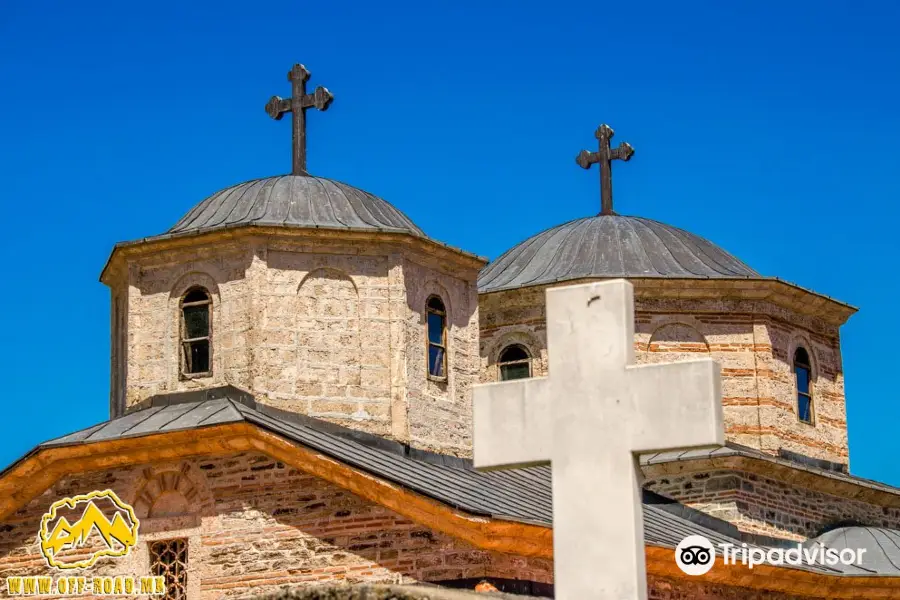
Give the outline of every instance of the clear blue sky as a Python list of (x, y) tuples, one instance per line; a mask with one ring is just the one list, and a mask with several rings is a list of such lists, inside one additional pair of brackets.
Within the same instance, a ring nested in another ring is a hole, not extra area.
[(594, 146), (593, 131), (604, 120), (637, 149), (632, 163), (616, 165), (616, 210), (657, 219), (710, 238), (766, 275), (778, 276), (862, 308), (842, 330), (853, 473), (900, 485), (897, 426), (900, 410), (892, 366), (896, 357), (900, 122), (900, 4), (887, 2), (384, 2), (32, 2), (5, 0), (0, 7), (0, 166), (4, 219), (0, 308), (3, 432), (0, 465), (7, 465), (39, 442), (105, 420), (108, 408), (109, 300), (97, 277), (115, 242), (163, 232), (193, 205), (222, 186), (290, 170), (290, 125), (269, 120), (262, 108), (271, 94), (290, 95), (285, 75), (293, 61), (303, 62), (337, 97), (327, 114), (310, 114), (309, 168), (313, 173), (349, 182), (393, 202), (434, 238), (492, 258), (541, 229), (598, 211), (597, 176), (574, 165), (576, 152)]

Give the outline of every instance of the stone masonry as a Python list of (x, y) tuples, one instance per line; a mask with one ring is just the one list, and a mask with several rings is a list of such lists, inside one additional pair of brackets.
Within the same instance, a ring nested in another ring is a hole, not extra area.
[(861, 523), (869, 526), (900, 529), (900, 509), (897, 495), (884, 499), (891, 504), (845, 497), (756, 473), (733, 469), (727, 469), (668, 475), (656, 475), (651, 468), (645, 485), (648, 489), (708, 514), (735, 524), (741, 531), (786, 539), (804, 540), (821, 534), (826, 528), (849, 523)]
[[(841, 463), (849, 462), (843, 376), (841, 362), (838, 323), (800, 312), (795, 305), (789, 307), (733, 287), (733, 282), (669, 281), (665, 289), (657, 289), (654, 282), (631, 280), (635, 287), (636, 313), (635, 344), (638, 363), (669, 362), (709, 355), (721, 363), (727, 439), (775, 455), (780, 448)], [(544, 302), (545, 285), (487, 294), (480, 296), (481, 382), (499, 380), (498, 358), (502, 349), (513, 342), (525, 346), (533, 358), (533, 375), (547, 375), (547, 359)], [(803, 424), (797, 418), (792, 356), (799, 344), (807, 348), (813, 362), (814, 425)]]
[[(111, 415), (116, 416), (153, 395), (230, 384), (250, 392), (262, 403), (384, 436), (422, 448), (462, 456), (471, 456), (471, 388), (478, 378), (478, 307), (475, 279), (482, 260), (421, 240), (412, 243), (403, 236), (360, 234), (353, 232), (306, 232), (275, 230), (270, 235), (212, 234), (196, 239), (134, 246), (118, 257), (104, 277), (112, 292)], [(199, 285), (212, 296), (212, 373), (201, 378), (181, 374), (179, 301), (186, 291)], [(431, 294), (439, 295), (447, 307), (448, 375), (443, 381), (427, 377), (425, 303)]]
[[(39, 552), (36, 536), (43, 513), (57, 499), (107, 487), (133, 506), (141, 523), (137, 547), (124, 559), (102, 559), (87, 571), (77, 569), (64, 572), (65, 576), (149, 575), (150, 567), (149, 545), (155, 541), (186, 539), (188, 560), (187, 597), (206, 600), (258, 597), (288, 588), (300, 589), (331, 584), (405, 584), (491, 578), (553, 584), (553, 560), (496, 553), (478, 549), (363, 499), (350, 492), (260, 454), (248, 453), (231, 456), (139, 465), (124, 469), (69, 474), (0, 524), (0, 572), (4, 577), (61, 576), (61, 572), (49, 569)], [(729, 586), (649, 576), (649, 600), (795, 600), (793, 596)]]
[[(488, 577), (512, 578), (543, 583), (552, 582), (552, 561), (481, 551), (365, 500), (345, 490), (259, 454), (244, 454), (231, 457), (145, 465), (113, 471), (69, 475), (0, 524), (0, 573), (6, 576), (59, 575), (49, 570), (39, 552), (36, 537), (42, 515), (56, 499), (107, 487), (134, 506), (141, 525), (138, 545), (125, 560), (103, 559), (90, 569), (88, 575), (149, 574), (149, 542), (183, 537), (188, 545), (188, 597), (211, 599), (266, 593), (287, 585), (300, 586), (328, 583), (412, 583)], [(176, 486), (163, 483), (177, 480)]]

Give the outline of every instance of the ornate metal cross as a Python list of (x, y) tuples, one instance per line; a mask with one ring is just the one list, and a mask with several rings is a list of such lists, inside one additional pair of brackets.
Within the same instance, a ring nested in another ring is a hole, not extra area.
[(599, 142), (599, 148), (597, 152), (581, 151), (576, 158), (577, 164), (585, 169), (589, 169), (592, 164), (599, 163), (600, 173), (601, 203), (601, 214), (605, 215), (614, 214), (612, 200), (612, 184), (611, 161), (617, 159), (628, 161), (634, 153), (632, 146), (626, 142), (621, 143), (617, 148), (611, 148), (610, 141), (614, 134), (614, 129), (603, 123), (595, 132), (595, 136)]
[(306, 93), (306, 83), (310, 76), (310, 72), (301, 64), (295, 64), (288, 73), (288, 79), (292, 84), (292, 98), (284, 99), (276, 95), (269, 100), (265, 108), (267, 113), (275, 120), (280, 120), (286, 112), (292, 112), (293, 150), (292, 175), (306, 175), (306, 128), (305, 113), (306, 109), (313, 107), (325, 112), (333, 99), (333, 95), (324, 87), (318, 86), (311, 95)]

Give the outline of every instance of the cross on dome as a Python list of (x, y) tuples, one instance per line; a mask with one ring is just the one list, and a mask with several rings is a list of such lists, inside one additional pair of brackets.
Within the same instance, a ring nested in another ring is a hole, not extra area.
[(265, 106), (266, 111), (274, 120), (280, 120), (286, 112), (290, 112), (292, 116), (293, 146), (292, 175), (306, 175), (306, 126), (305, 113), (308, 108), (314, 107), (321, 111), (325, 111), (333, 100), (333, 96), (326, 87), (318, 86), (311, 95), (306, 93), (306, 83), (311, 74), (303, 64), (295, 64), (288, 73), (288, 79), (292, 84), (292, 97), (285, 99), (274, 95)]
[(603, 123), (594, 133), (599, 143), (599, 149), (594, 153), (583, 149), (576, 158), (576, 163), (584, 169), (589, 169), (592, 164), (599, 163), (600, 175), (601, 201), (601, 215), (607, 215), (614, 214), (612, 200), (612, 181), (611, 162), (616, 159), (628, 161), (634, 153), (633, 147), (628, 142), (622, 142), (617, 148), (611, 148), (610, 143), (611, 139), (614, 135), (614, 129)]

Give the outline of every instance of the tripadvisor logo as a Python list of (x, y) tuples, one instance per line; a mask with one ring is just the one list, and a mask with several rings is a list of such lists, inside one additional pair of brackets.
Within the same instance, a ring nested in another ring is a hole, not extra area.
[[(717, 543), (723, 565), (732, 565), (741, 564), (751, 569), (762, 564), (799, 566), (804, 565), (835, 566), (840, 565), (851, 566), (860, 566), (866, 549), (856, 549), (846, 548), (839, 550), (827, 547), (819, 543), (804, 544), (783, 548), (771, 548), (751, 547), (744, 543), (739, 546), (731, 543)], [(716, 553), (716, 549), (710, 540), (703, 536), (694, 535), (684, 538), (675, 549), (675, 560), (680, 569), (688, 575), (697, 576), (708, 573), (714, 566)]]
[(685, 538), (676, 546), (675, 557), (676, 563), (683, 572), (689, 575), (696, 576), (705, 574), (711, 570), (714, 564), (715, 556), (715, 550), (712, 544), (707, 538), (697, 535), (693, 535)]
[(60, 596), (83, 595), (101, 596), (110, 595), (161, 595), (166, 593), (165, 577), (120, 575), (112, 576), (87, 576), (84, 571), (71, 573), (75, 569), (88, 569), (102, 558), (121, 558), (127, 556), (137, 544), (140, 523), (132, 506), (124, 502), (110, 489), (60, 499), (52, 504), (42, 517), (37, 537), (41, 554), (50, 568), (69, 572), (70, 574), (56, 578), (48, 576), (11, 576), (6, 578), (6, 593), (11, 596), (28, 595), (51, 595)]

